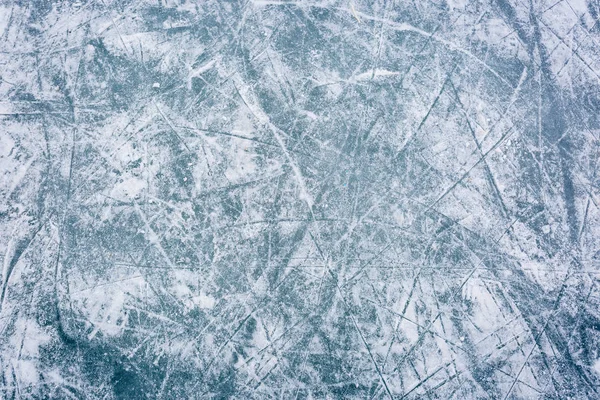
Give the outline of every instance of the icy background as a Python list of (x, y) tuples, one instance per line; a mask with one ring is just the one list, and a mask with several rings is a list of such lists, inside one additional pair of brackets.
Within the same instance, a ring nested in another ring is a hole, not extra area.
[(0, 307), (0, 399), (222, 399), (556, 399), (600, 398), (600, 175), (600, 3), (596, 0), (446, 0), (266, 1), (104, 0), (84, 2), (3, 0), (0, 6), (0, 249), (2, 269)]

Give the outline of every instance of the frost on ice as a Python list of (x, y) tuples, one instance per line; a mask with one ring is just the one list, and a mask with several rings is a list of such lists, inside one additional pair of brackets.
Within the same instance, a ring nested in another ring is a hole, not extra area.
[(7, 0), (0, 5), (0, 398), (119, 398), (467, 399), (598, 398), (600, 388), (600, 182), (598, 174), (600, 127), (600, 7), (595, 0), (367, 1), (100, 1), (60, 2)]

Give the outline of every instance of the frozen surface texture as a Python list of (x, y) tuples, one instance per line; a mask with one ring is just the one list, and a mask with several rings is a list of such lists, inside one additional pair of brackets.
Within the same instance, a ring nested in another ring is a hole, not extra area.
[(0, 3), (0, 249), (2, 267), (0, 303), (0, 397), (4, 399), (46, 398), (59, 399), (343, 399), (583, 399), (600, 397), (600, 173), (600, 3), (595, 0), (497, 0), (215, 1), (156, 0), (68, 2), (6, 0)]

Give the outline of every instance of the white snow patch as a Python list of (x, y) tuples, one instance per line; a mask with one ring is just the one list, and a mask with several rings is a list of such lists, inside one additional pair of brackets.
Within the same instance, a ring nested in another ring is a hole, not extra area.
[(593, 367), (594, 372), (600, 376), (600, 358), (594, 362)]
[(201, 293), (200, 295), (196, 296), (193, 297), (192, 300), (197, 307), (205, 309), (212, 309), (216, 303), (216, 299), (214, 297)]
[(145, 188), (146, 184), (143, 180), (133, 177), (129, 177), (131, 178), (126, 179), (114, 186), (114, 187), (110, 193), (110, 197), (119, 200), (125, 201), (129, 201), (136, 198), (142, 191)]

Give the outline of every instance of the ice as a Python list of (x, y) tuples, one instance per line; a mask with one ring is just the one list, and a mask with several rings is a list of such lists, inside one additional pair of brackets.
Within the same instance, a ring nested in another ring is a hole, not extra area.
[(596, 0), (250, 1), (90, 1), (62, 2), (5, 0), (0, 6), (0, 340), (0, 398), (155, 399), (527, 399), (600, 398), (600, 177), (600, 7)]

